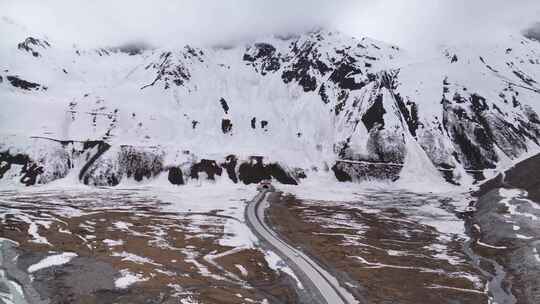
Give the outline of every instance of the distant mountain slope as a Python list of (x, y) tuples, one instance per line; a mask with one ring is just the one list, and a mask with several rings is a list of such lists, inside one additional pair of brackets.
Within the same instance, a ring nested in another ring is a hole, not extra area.
[[(125, 53), (118, 48), (89, 50), (57, 48), (54, 41), (33, 37), (26, 37), (16, 44), (2, 44), (0, 54), (6, 59), (0, 72), (0, 97), (4, 106), (0, 116), (0, 148), (5, 163), (19, 153), (40, 169), (37, 183), (67, 176), (76, 165), (92, 159), (92, 169), (81, 164), (91, 176), (81, 181), (98, 184), (115, 184), (128, 175), (126, 165), (145, 167), (139, 169), (146, 178), (174, 168), (191, 177), (193, 166), (206, 159), (203, 171), (212, 177), (210, 164), (238, 176), (242, 164), (276, 164), (290, 177), (285, 180), (299, 182), (297, 177), (331, 167), (338, 180), (445, 178), (452, 183), (468, 184), (501, 164), (539, 147), (540, 122), (538, 115), (540, 88), (540, 43), (520, 37), (508, 38), (508, 44), (443, 50), (432, 58), (417, 58), (395, 46), (366, 38), (357, 39), (334, 32), (318, 31), (287, 39), (269, 38), (256, 43), (228, 48), (199, 48), (191, 46), (173, 50), (160, 49)], [(52, 149), (61, 149), (63, 166), (49, 166)], [(96, 140), (112, 147), (97, 157), (90, 150)], [(56, 144), (44, 143), (44, 139), (28, 140), (32, 135), (57, 140)], [(268, 169), (260, 170), (255, 175), (268, 177)], [(23, 168), (17, 168), (10, 176), (20, 176)], [(238, 159), (232, 168), (229, 162)], [(80, 141), (81, 147), (73, 148)]]

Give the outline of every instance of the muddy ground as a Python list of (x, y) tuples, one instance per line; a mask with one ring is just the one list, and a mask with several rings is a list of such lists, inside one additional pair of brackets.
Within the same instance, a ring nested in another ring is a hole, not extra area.
[[(4, 257), (9, 257), (1, 267), (11, 273), (11, 278), (22, 284), (31, 303), (89, 303), (180, 303), (240, 303), (293, 303), (297, 301), (291, 278), (270, 268), (261, 249), (222, 246), (219, 241), (225, 234), (225, 222), (230, 219), (219, 210), (203, 213), (175, 213), (163, 211), (163, 202), (131, 191), (111, 191), (80, 192), (52, 192), (27, 195), (14, 192), (0, 192), (0, 237), (18, 242), (18, 246), (3, 250)], [(59, 266), (48, 267), (29, 274), (27, 269), (49, 255), (66, 252), (78, 254), (69, 263)], [(137, 281), (127, 286), (118, 286), (119, 279), (127, 276)], [(16, 257), (14, 268), (7, 266)]]
[[(463, 222), (451, 213), (450, 198), (431, 196), (419, 196), (412, 193), (379, 193), (360, 194), (357, 202), (328, 202), (298, 199), (292, 195), (274, 196), (268, 215), (269, 219), (282, 236), (290, 242), (300, 247), (346, 282), (349, 290), (363, 303), (401, 303), (405, 304), (432, 303), (488, 303), (488, 296), (485, 290), (485, 277), (472, 263), (464, 250), (465, 236), (457, 233), (440, 232), (433, 226), (444, 225), (463, 227)], [(439, 225), (429, 225), (437, 220)]]

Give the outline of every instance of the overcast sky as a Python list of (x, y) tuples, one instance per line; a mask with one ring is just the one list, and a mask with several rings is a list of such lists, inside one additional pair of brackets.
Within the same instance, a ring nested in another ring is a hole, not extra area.
[(143, 40), (155, 46), (175, 46), (190, 42), (196, 44), (227, 44), (275, 33), (280, 34), (300, 32), (319, 27), (333, 28), (355, 36), (368, 36), (400, 45), (411, 49), (444, 43), (458, 43), (483, 39), (497, 39), (511, 33), (517, 34), (528, 26), (540, 21), (540, 0), (149, 0), (145, 1), (119, 0), (0, 0), (0, 16), (5, 16), (17, 23), (25, 26), (32, 32), (47, 34), (56, 41), (67, 43), (75, 42), (83, 46), (113, 46), (128, 42)]

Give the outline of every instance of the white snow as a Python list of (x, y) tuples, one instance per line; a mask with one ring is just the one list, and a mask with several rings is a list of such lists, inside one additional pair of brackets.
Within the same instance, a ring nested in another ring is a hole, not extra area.
[[(465, 168), (451, 156), (456, 149), (448, 135), (441, 133), (431, 142), (424, 137), (442, 120), (441, 96), (444, 78), (449, 77), (453, 87), (465, 87), (485, 97), (508, 115), (508, 122), (514, 124), (525, 114), (504, 103), (499, 96), (509, 81), (522, 84), (512, 71), (519, 70), (537, 79), (540, 73), (526, 59), (536, 58), (540, 48), (537, 43), (515, 37), (506, 37), (505, 44), (457, 48), (445, 47), (431, 58), (417, 57), (390, 44), (367, 38), (354, 38), (335, 32), (321, 31), (322, 39), (316, 40), (313, 34), (300, 35), (298, 43), (314, 42), (323, 63), (334, 68), (333, 58), (343, 58), (339, 51), (346, 48), (364, 72), (347, 75), (358, 81), (366, 80), (364, 75), (399, 69), (398, 86), (394, 92), (384, 87), (376, 89), (372, 82), (362, 89), (347, 91), (349, 96), (340, 114), (334, 113), (341, 89), (316, 70), (311, 68), (318, 85), (323, 82), (331, 100), (325, 105), (318, 93), (319, 87), (313, 92), (305, 92), (296, 82), (284, 83), (281, 74), (292, 62), (283, 63), (281, 70), (261, 76), (261, 70), (246, 63), (243, 57), (246, 52), (246, 43), (239, 43), (231, 48), (207, 47), (188, 49), (155, 49), (133, 57), (121, 52), (112, 52), (106, 56), (96, 51), (61, 46), (52, 39), (50, 48), (39, 50), (42, 56), (38, 58), (16, 48), (16, 43), (0, 46), (0, 56), (5, 61), (1, 76), (14, 75), (47, 86), (47, 90), (27, 91), (15, 88), (7, 80), (0, 84), (0, 99), (4, 102), (0, 119), (0, 143), (2, 148), (15, 152), (23, 151), (44, 164), (43, 182), (53, 180), (52, 169), (69, 169), (59, 156), (63, 151), (47, 141), (27, 137), (40, 136), (64, 140), (82, 140), (103, 138), (104, 134), (110, 134), (109, 142), (115, 147), (104, 158), (113, 159), (118, 145), (155, 146), (163, 150), (166, 164), (184, 164), (196, 158), (220, 159), (229, 154), (235, 154), (244, 159), (251, 155), (262, 155), (292, 167), (310, 168), (317, 167), (319, 171), (333, 164), (337, 157), (334, 146), (348, 140), (355, 153), (364, 156), (368, 153), (368, 131), (360, 119), (373, 103), (373, 93), (384, 96), (385, 126), (383, 134), (398, 138), (389, 149), (404, 145), (408, 149), (400, 183), (404, 187), (412, 187), (421, 190), (444, 186), (441, 175), (429, 159), (449, 161), (461, 175)], [(418, 122), (424, 127), (417, 130), (417, 139), (413, 138), (394, 101), (397, 93), (406, 101), (410, 100), (418, 105)], [(538, 109), (537, 96), (527, 85), (513, 86), (523, 105)], [(271, 43), (279, 54), (289, 55), (292, 41), (273, 37), (263, 37), (257, 41)], [(58, 185), (78, 183), (77, 173), (82, 161), (74, 160), (74, 167)], [(180, 70), (191, 77), (178, 87), (171, 79)], [(232, 133), (222, 134), (221, 119), (230, 119), (233, 125)], [(478, 59), (480, 54), (501, 73), (490, 73)], [(155, 80), (161, 68), (171, 77), (162, 77), (152, 86), (140, 89)], [(458, 54), (459, 62), (452, 64), (447, 56), (449, 52)], [(0, 20), (1, 26), (17, 32), (17, 26)], [(501, 159), (500, 166), (511, 158), (496, 150)], [(223, 97), (230, 109), (225, 113), (219, 102)], [(468, 185), (472, 180), (463, 174), (459, 180)], [(8, 175), (11, 182), (17, 178), (10, 174), (21, 168), (13, 168)], [(48, 33), (32, 33), (33, 37), (46, 37)], [(538, 151), (538, 146), (531, 145), (527, 151)], [(509, 45), (513, 50), (511, 54), (504, 54)], [(254, 129), (250, 126), (253, 118), (257, 120)], [(269, 125), (263, 128), (260, 123), (267, 120)], [(373, 66), (369, 68), (363, 65), (368, 62)], [(181, 151), (190, 151), (188, 156)]]
[(519, 216), (532, 219), (533, 220), (538, 221), (539, 217), (532, 213), (528, 212), (518, 211), (519, 207), (522, 202), (528, 202), (532, 206), (536, 205), (535, 204), (526, 199), (522, 198), (526, 196), (527, 192), (519, 189), (513, 189), (499, 188), (499, 194), (503, 199), (499, 202), (506, 206), (510, 215)]
[(183, 304), (201, 304), (200, 302), (194, 299), (192, 298), (194, 297), (189, 296), (186, 298), (180, 299), (180, 303)]
[(117, 279), (116, 279), (114, 283), (116, 288), (124, 289), (138, 282), (148, 281), (148, 278), (144, 278), (142, 275), (130, 272), (129, 270), (124, 269), (120, 271), (121, 275), (121, 277)]
[(540, 263), (540, 254), (538, 252), (537, 248), (533, 248), (533, 252), (535, 260)]
[(218, 241), (221, 246), (252, 248), (257, 241), (256, 237), (245, 223), (238, 220), (228, 219), (225, 225), (224, 230), (225, 236)]
[(265, 258), (270, 268), (276, 271), (281, 271), (285, 273), (294, 279), (295, 279), (299, 288), (302, 289), (304, 288), (301, 282), (295, 274), (293, 270), (276, 254), (272, 251), (266, 251), (265, 254)]
[(113, 222), (113, 226), (118, 229), (123, 230), (129, 230), (130, 227), (133, 226), (131, 223), (123, 222), (124, 221), (119, 221), (114, 223)]
[(77, 254), (76, 253), (64, 252), (65, 253), (56, 254), (45, 258), (39, 262), (28, 267), (27, 271), (30, 273), (36, 272), (36, 271), (54, 266), (57, 266), (65, 264), (72, 260), (73, 258), (77, 256)]
[(118, 240), (104, 239), (102, 242), (109, 246), (109, 247), (120, 246), (124, 244), (124, 241), (122, 240)]
[(246, 277), (248, 276), (248, 272), (244, 266), (239, 264), (235, 264), (235, 267), (241, 272), (242, 276)]
[(507, 249), (507, 247), (505, 246), (498, 246), (492, 245), (482, 242), (479, 240), (477, 240), (477, 244), (482, 246), (485, 247), (486, 247), (494, 249)]
[(139, 264), (151, 264), (153, 265), (160, 266), (162, 265), (156, 263), (151, 259), (144, 257), (139, 256), (132, 253), (130, 253), (123, 251), (125, 252), (119, 252), (121, 253), (116, 252), (111, 255), (114, 257), (122, 257), (122, 261), (128, 261), (133, 262)]

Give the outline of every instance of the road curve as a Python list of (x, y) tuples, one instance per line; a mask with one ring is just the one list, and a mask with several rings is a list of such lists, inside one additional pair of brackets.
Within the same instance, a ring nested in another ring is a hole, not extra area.
[(340, 286), (338, 280), (325, 270), (309, 257), (300, 251), (279, 238), (279, 237), (265, 222), (265, 210), (269, 205), (266, 197), (267, 191), (263, 191), (256, 196), (246, 207), (246, 220), (252, 231), (276, 253), (289, 263), (295, 264), (291, 265), (295, 272), (302, 272), (298, 277), (302, 280), (309, 280), (311, 284), (309, 284), (317, 289), (321, 298), (328, 304), (357, 304), (358, 302), (347, 290)]

